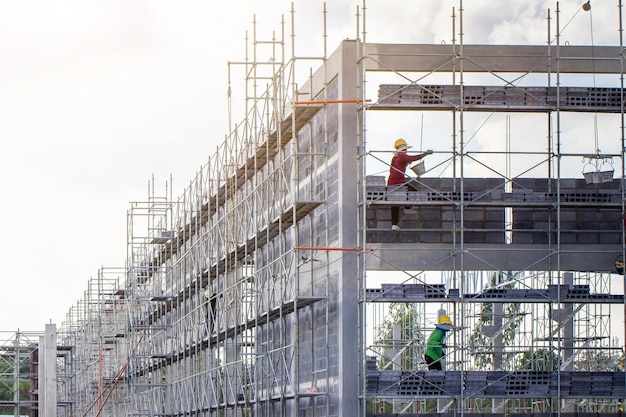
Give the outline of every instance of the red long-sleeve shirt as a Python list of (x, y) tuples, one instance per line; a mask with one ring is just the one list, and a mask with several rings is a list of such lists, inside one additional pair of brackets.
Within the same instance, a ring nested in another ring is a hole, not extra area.
[(413, 162), (417, 161), (423, 158), (423, 154), (415, 155), (409, 155), (404, 152), (399, 152), (401, 153), (396, 153), (392, 159), (391, 164), (390, 171), (387, 183), (388, 186), (395, 185), (403, 184), (406, 182), (405, 171), (408, 165)]

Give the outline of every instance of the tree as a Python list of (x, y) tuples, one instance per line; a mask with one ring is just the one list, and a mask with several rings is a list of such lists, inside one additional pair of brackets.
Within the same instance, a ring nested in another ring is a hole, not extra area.
[[(388, 315), (379, 328), (376, 335), (376, 339), (383, 342), (382, 344), (391, 348), (392, 341), (396, 347), (404, 350), (398, 359), (398, 363), (402, 369), (417, 369), (423, 361), (423, 355), (425, 348), (425, 340), (421, 324), (421, 318), (415, 303), (392, 303), (389, 307)], [(395, 324), (400, 324), (400, 331), (399, 340), (394, 340), (393, 332), (393, 328)], [(389, 358), (381, 357), (380, 365), (381, 369), (385, 369), (389, 367)]]
[[(395, 361), (402, 369), (417, 370), (423, 362), (423, 358), (425, 347), (425, 339), (421, 324), (422, 320), (419, 312), (417, 303), (391, 303), (386, 317), (376, 331), (375, 338), (377, 344), (383, 347), (384, 351), (379, 352), (379, 359), (378, 364), (380, 369), (392, 369), (391, 352), (387, 350), (395, 347), (401, 352)], [(374, 413), (393, 412), (393, 405), (384, 401), (378, 403), (372, 400), (367, 400), (366, 407), (367, 413)], [(400, 329), (399, 339), (394, 339), (394, 325), (399, 325)]]
[[(14, 372), (14, 362), (15, 358), (12, 356), (5, 356), (0, 363), (0, 401), (14, 401), (14, 386), (15, 380), (28, 374), (30, 369), (29, 360), (22, 360), (19, 369), (19, 375), (16, 376)], [(19, 397), (19, 401), (26, 401), (30, 399), (30, 383), (22, 381), (18, 383)], [(0, 406), (0, 414), (7, 414), (11, 415), (15, 412), (13, 406)]]

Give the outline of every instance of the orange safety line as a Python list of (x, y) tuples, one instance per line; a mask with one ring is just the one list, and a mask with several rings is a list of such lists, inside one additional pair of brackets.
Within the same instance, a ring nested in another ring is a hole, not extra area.
[(295, 101), (292, 103), (296, 105), (311, 104), (335, 104), (350, 103), (354, 103), (371, 102), (371, 99), (365, 99), (367, 100), (359, 99), (340, 99), (342, 100), (336, 99), (338, 100), (321, 100), (299, 101)]
[(363, 248), (357, 248), (359, 247), (351, 248), (342, 248), (332, 247), (312, 246), (294, 246), (294, 250), (316, 250), (325, 251), (323, 250), (330, 251), (350, 251), (354, 252), (367, 251), (373, 252), (374, 250), (375, 249)]
[[(82, 417), (86, 417), (88, 413), (92, 410), (94, 406), (98, 403), (97, 416), (99, 417), (111, 394), (115, 388), (120, 379), (124, 374), (130, 360), (130, 357), (117, 373), (112, 382), (107, 388), (109, 391), (104, 399), (104, 403), (100, 405), (100, 401), (105, 392), (101, 392), (96, 399), (86, 410)], [(145, 334), (146, 333), (142, 334), (134, 347), (131, 352), (131, 355), (135, 353)], [(72, 410), (69, 416), (72, 416), (74, 411)]]

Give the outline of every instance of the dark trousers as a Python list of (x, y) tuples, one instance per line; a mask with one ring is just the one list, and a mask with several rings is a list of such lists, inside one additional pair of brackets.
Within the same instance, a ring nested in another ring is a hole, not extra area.
[(426, 355), (424, 357), (429, 370), (437, 370), (441, 371), (442, 369), (441, 358), (437, 360), (434, 359)]
[[(400, 206), (391, 206), (391, 221), (392, 225), (398, 225), (400, 218)], [(404, 185), (397, 188), (398, 190), (407, 189), (410, 191), (417, 191), (418, 187), (414, 180), (407, 178), (407, 182)], [(408, 206), (405, 208), (409, 208), (412, 206)]]
[(398, 206), (392, 206), (391, 209), (391, 219), (392, 225), (398, 225), (399, 221), (399, 213), (400, 207)]

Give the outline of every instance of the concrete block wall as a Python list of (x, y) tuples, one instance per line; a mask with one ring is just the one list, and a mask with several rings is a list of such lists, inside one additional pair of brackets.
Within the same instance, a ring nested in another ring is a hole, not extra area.
[[(616, 181), (600, 184), (586, 184), (585, 179), (561, 179), (557, 195), (556, 180), (526, 178), (514, 180), (512, 194), (516, 200), (544, 202), (544, 206), (514, 207), (513, 212), (513, 243), (527, 244), (539, 244), (556, 243), (558, 235), (562, 244), (619, 244), (621, 240), (621, 232), (622, 222), (618, 205), (621, 198), (620, 182)], [(557, 213), (557, 203), (560, 203), (560, 209)]]
[[(452, 243), (460, 240), (460, 211), (459, 207), (427, 206), (410, 206), (414, 212), (408, 213), (401, 207), (400, 212), (400, 227), (403, 233), (391, 232), (391, 208), (382, 206), (370, 206), (367, 211), (367, 225), (369, 229), (379, 229), (368, 232), (368, 241), (384, 242), (389, 243), (395, 242), (412, 243)], [(505, 243), (505, 213), (503, 208), (491, 207), (471, 207), (464, 210), (465, 221), (464, 226), (465, 230), (464, 237), (466, 243)]]
[[(424, 178), (411, 181), (411, 187), (386, 187), (384, 176), (367, 176), (367, 196), (370, 203), (367, 212), (368, 239), (373, 242), (394, 243), (448, 243), (459, 242), (462, 216), (464, 233), (463, 238), (466, 243), (505, 243), (505, 207), (512, 207), (512, 242), (522, 244), (540, 244), (557, 243), (557, 236), (562, 244), (620, 244), (622, 223), (619, 206), (621, 195), (619, 180), (602, 184), (586, 184), (585, 179), (561, 179), (557, 190), (556, 181), (544, 178), (520, 178), (513, 181), (511, 192), (504, 192), (504, 180), (497, 178), (468, 178), (463, 181), (461, 194), (461, 180), (452, 178)], [(403, 233), (391, 232), (391, 205), (400, 207), (400, 227)], [(460, 201), (473, 204), (465, 205), (461, 214)], [(406, 212), (403, 208), (411, 208), (413, 212)], [(557, 203), (561, 207), (557, 213)]]

